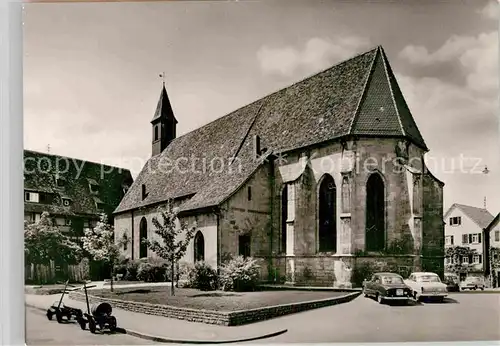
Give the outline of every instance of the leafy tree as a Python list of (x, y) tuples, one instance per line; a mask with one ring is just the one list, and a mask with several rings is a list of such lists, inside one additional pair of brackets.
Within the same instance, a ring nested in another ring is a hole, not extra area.
[(145, 239), (143, 242), (154, 252), (161, 258), (167, 260), (171, 266), (171, 296), (175, 295), (175, 290), (174, 286), (175, 278), (175, 268), (177, 263), (184, 255), (190, 242), (194, 236), (196, 229), (196, 224), (189, 228), (187, 223), (181, 224), (179, 228), (177, 225), (178, 219), (178, 211), (174, 209), (171, 202), (168, 202), (166, 208), (162, 208), (158, 209), (162, 222), (161, 224), (157, 217), (155, 217), (151, 220), (156, 229), (154, 232), (158, 235), (162, 243), (156, 240)]
[(70, 264), (77, 264), (80, 260), (82, 256), (82, 252), (80, 246), (71, 240), (70, 237), (61, 232), (58, 227), (54, 225), (48, 212), (43, 212), (39, 221), (32, 223), (25, 221), (24, 228), (24, 241), (25, 263), (35, 264), (35, 279), (38, 275), (37, 270), (37, 265), (50, 265), (51, 261), (60, 262), (64, 262)]
[[(451, 259), (451, 264), (447, 264), (445, 268), (447, 272), (451, 272), (457, 274), (465, 272), (469, 272), (473, 269), (473, 265), (472, 265), (470, 260), (472, 256), (477, 254), (477, 251), (468, 247), (458, 246), (452, 246), (447, 248), (446, 249), (445, 256)], [(469, 264), (463, 264), (462, 262), (463, 257), (469, 257)]]
[(500, 267), (500, 248), (491, 246), (493, 247), (490, 247), (489, 260), (489, 264), (490, 268), (489, 269), (493, 286), (494, 287), (496, 287), (497, 279), (497, 271)]
[(120, 258), (120, 250), (125, 244), (129, 242), (129, 238), (126, 236), (122, 237), (119, 241), (115, 241), (115, 236), (114, 227), (108, 223), (108, 219), (106, 215), (102, 214), (100, 219), (95, 228), (86, 230), (84, 233), (83, 242), (83, 248), (92, 256), (95, 261), (101, 261), (105, 262), (110, 266), (111, 288), (112, 293), (114, 290), (113, 284), (114, 278), (113, 280), (115, 266)]

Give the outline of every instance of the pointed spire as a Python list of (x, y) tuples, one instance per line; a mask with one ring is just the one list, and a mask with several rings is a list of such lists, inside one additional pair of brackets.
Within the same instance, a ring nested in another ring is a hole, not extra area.
[(174, 120), (177, 124), (169, 99), (166, 89), (165, 84), (165, 74), (164, 72), (158, 75), (162, 78), (162, 88), (159, 99), (154, 116), (151, 122), (156, 122), (159, 118), (163, 117), (168, 118)]

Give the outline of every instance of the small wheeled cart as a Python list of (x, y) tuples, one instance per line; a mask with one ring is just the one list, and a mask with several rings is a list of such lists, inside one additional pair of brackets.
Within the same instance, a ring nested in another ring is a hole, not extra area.
[(105, 302), (92, 305), (90, 308), (88, 297), (87, 288), (93, 287), (84, 285), (85, 295), (86, 295), (87, 313), (84, 313), (84, 317), (79, 321), (81, 329), (85, 330), (88, 323), (90, 333), (95, 333), (97, 329), (102, 330), (108, 329), (111, 333), (112, 332), (116, 331), (117, 326), (117, 322), (116, 318), (112, 314), (112, 308), (110, 304)]
[(48, 320), (52, 320), (53, 316), (55, 316), (58, 323), (62, 323), (64, 316), (68, 321), (73, 319), (79, 322), (83, 317), (83, 313), (81, 309), (76, 308), (65, 305), (63, 302), (64, 295), (70, 290), (67, 289), (69, 285), (69, 281), (70, 280), (66, 281), (64, 289), (59, 300), (54, 302), (47, 310), (46, 315)]

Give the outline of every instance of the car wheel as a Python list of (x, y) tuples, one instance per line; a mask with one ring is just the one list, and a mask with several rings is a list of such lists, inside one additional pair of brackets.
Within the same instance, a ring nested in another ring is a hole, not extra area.
[(383, 297), (379, 294), (377, 294), (377, 300), (379, 304), (383, 304), (384, 302), (384, 301)]
[(484, 287), (481, 287), (481, 290), (484, 291)]

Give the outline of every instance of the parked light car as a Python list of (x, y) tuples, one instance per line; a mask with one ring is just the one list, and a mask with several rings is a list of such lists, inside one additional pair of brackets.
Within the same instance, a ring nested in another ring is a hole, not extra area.
[(434, 299), (438, 301), (442, 302), (448, 294), (447, 289), (447, 284), (442, 283), (438, 275), (434, 273), (430, 272), (415, 272), (410, 275), (408, 279), (403, 282), (412, 289), (413, 294), (413, 298), (417, 301), (423, 298)]
[(444, 279), (443, 283), (446, 283), (448, 292), (456, 292), (460, 291), (460, 283), (459, 278), (456, 274), (452, 273), (445, 273), (444, 275)]
[(363, 282), (363, 292), (365, 297), (375, 297), (380, 304), (391, 301), (399, 301), (405, 303), (412, 297), (412, 291), (404, 282), (403, 278), (399, 274), (391, 273), (375, 273), (370, 280)]
[(468, 289), (471, 290), (475, 290), (479, 289), (484, 290), (485, 286), (485, 283), (483, 278), (475, 276), (468, 276), (461, 284), (461, 289), (464, 290)]

